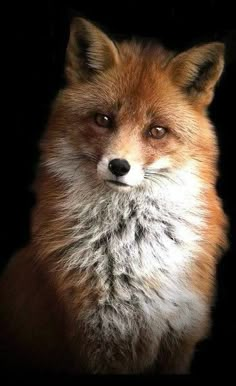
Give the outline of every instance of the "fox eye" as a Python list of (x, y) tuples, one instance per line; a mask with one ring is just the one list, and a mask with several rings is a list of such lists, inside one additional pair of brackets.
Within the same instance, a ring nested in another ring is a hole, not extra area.
[(167, 133), (167, 130), (165, 128), (161, 127), (153, 127), (149, 129), (148, 134), (151, 137), (156, 139), (160, 139), (164, 137)]
[(95, 122), (98, 126), (106, 128), (110, 128), (112, 125), (112, 119), (108, 116), (103, 114), (97, 113), (95, 116)]

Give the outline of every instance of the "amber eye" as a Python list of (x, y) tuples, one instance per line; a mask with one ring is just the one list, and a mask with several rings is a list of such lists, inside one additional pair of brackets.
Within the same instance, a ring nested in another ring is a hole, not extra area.
[(160, 139), (164, 137), (166, 135), (167, 131), (165, 128), (159, 127), (152, 127), (149, 131), (148, 133), (151, 137), (156, 139)]
[(99, 126), (106, 128), (110, 128), (112, 125), (112, 119), (108, 116), (103, 114), (97, 113), (95, 116), (95, 123)]

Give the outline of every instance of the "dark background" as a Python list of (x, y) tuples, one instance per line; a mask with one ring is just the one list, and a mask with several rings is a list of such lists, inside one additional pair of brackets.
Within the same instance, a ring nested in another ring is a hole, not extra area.
[(217, 129), (221, 151), (221, 156), (219, 165), (221, 175), (218, 186), (219, 195), (223, 198), (225, 210), (230, 217), (231, 225), (230, 237), (232, 246), (218, 266), (218, 292), (216, 305), (213, 311), (213, 327), (212, 336), (203, 344), (199, 346), (193, 365), (192, 374), (210, 373), (215, 374), (234, 372), (235, 358), (233, 347), (236, 331), (236, 321), (234, 313), (235, 289), (236, 212), (234, 179), (236, 174), (235, 169), (234, 139), (236, 98), (235, 94), (236, 78), (236, 20), (233, 2), (201, 1), (185, 2), (164, 0), (160, 1), (115, 1), (105, 2), (74, 1), (60, 2), (47, 1), (11, 4), (7, 7), (2, 8), (1, 17), (4, 27), (1, 50), (1, 61), (5, 68), (2, 72), (2, 83), (7, 88), (1, 87), (3, 103), (1, 137), (1, 197), (0, 204), (1, 238), (0, 269), (2, 270), (13, 252), (29, 240), (30, 211), (35, 202), (30, 186), (34, 178), (38, 160), (38, 142), (47, 121), (51, 101), (59, 88), (63, 83), (63, 69), (64, 53), (68, 37), (71, 9), (77, 10), (79, 14), (96, 22), (107, 31), (118, 37), (130, 37), (134, 35), (157, 38), (168, 48), (179, 50), (187, 48), (196, 43), (219, 40), (226, 42), (226, 65), (224, 74), (216, 92), (215, 98), (210, 110), (210, 115)]

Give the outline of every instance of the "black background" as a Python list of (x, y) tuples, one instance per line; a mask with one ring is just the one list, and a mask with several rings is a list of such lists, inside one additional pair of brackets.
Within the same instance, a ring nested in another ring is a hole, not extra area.
[(68, 37), (71, 10), (77, 10), (79, 14), (90, 19), (115, 36), (122, 37), (140, 36), (158, 38), (167, 48), (181, 50), (189, 47), (195, 43), (217, 40), (226, 42), (226, 67), (221, 81), (217, 89), (215, 98), (210, 110), (210, 115), (217, 129), (221, 151), (219, 167), (221, 175), (218, 186), (219, 195), (223, 198), (225, 210), (230, 217), (231, 225), (230, 237), (231, 247), (220, 264), (218, 270), (218, 289), (217, 302), (213, 312), (213, 327), (212, 336), (203, 344), (199, 346), (193, 365), (192, 373), (197, 375), (206, 372), (213, 374), (234, 372), (235, 354), (232, 350), (236, 332), (236, 322), (234, 313), (235, 295), (235, 271), (236, 229), (235, 222), (236, 218), (235, 191), (234, 183), (235, 175), (234, 132), (236, 128), (235, 118), (236, 100), (235, 92), (236, 80), (236, 26), (233, 2), (200, 1), (186, 2), (164, 0), (150, 2), (146, 1), (120, 1), (101, 2), (77, 1), (58, 2), (48, 1), (13, 4), (3, 8), (1, 14), (4, 30), (2, 35), (1, 60), (4, 67), (2, 74), (2, 95), (3, 103), (1, 137), (1, 217), (1, 243), (0, 268), (3, 269), (12, 253), (29, 240), (30, 214), (34, 199), (30, 186), (34, 178), (38, 160), (38, 142), (46, 123), (51, 102), (57, 91), (63, 83), (63, 67), (64, 53)]

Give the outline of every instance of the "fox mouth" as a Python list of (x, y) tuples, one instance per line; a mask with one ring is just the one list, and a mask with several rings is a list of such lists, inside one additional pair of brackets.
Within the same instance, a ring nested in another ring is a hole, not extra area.
[(106, 180), (106, 182), (108, 182), (118, 186), (126, 187), (130, 187), (130, 185), (117, 181), (113, 180)]

